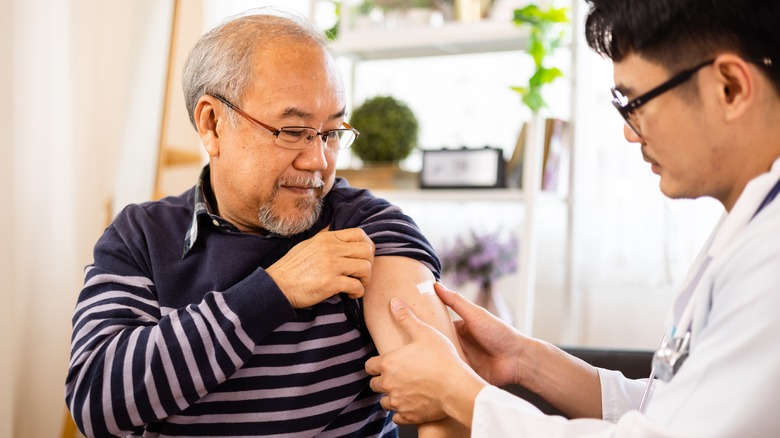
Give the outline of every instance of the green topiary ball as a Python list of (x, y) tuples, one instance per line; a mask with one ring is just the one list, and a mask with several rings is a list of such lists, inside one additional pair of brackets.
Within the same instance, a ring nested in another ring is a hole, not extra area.
[(378, 96), (367, 100), (354, 110), (348, 122), (361, 133), (351, 148), (356, 156), (366, 163), (379, 162), (384, 163), (397, 162), (409, 156), (417, 144), (419, 126), (415, 115), (406, 104), (389, 96)]

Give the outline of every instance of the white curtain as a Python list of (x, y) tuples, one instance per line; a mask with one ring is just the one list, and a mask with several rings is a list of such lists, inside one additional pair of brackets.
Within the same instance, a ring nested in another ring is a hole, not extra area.
[[(60, 435), (65, 413), (63, 389), (69, 360), (70, 320), (83, 279), (83, 269), (91, 260), (91, 250), (109, 218), (109, 203), (114, 194), (120, 149), (136, 138), (138, 148), (156, 148), (156, 144), (143, 144), (159, 131), (160, 87), (165, 71), (150, 75), (144, 47), (150, 36), (168, 32), (152, 27), (167, 23), (158, 16), (170, 3), (157, 0), (135, 0), (131, 2), (92, 0), (4, 0), (0, 23), (0, 97), (0, 131), (3, 135), (0, 189), (5, 207), (0, 215), (3, 316), (0, 325), (0, 389), (0, 437), (54, 437)], [(147, 118), (135, 113), (132, 126), (126, 126), (131, 111), (139, 101), (146, 107)], [(157, 41), (167, 51), (167, 37)], [(139, 97), (145, 88), (152, 91)]]

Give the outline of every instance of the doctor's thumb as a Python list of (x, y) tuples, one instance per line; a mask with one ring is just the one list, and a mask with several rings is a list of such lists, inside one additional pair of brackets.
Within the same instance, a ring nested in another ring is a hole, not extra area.
[(399, 298), (392, 298), (390, 302), (391, 310), (395, 320), (401, 325), (408, 334), (412, 334), (409, 329), (411, 325), (416, 324), (419, 320), (408, 305), (408, 304)]

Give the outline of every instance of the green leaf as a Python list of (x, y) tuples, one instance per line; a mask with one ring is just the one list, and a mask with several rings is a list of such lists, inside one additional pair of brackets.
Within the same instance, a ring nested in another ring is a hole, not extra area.
[(537, 5), (532, 4), (523, 8), (514, 10), (513, 22), (518, 25), (523, 23), (534, 24), (561, 23), (569, 23), (568, 12), (568, 8), (564, 7), (560, 8), (550, 8), (542, 11)]
[(532, 4), (523, 8), (514, 10), (514, 15), (513, 22), (518, 25), (520, 24), (527, 23), (535, 24), (540, 22), (541, 11), (536, 5)]
[(551, 8), (543, 13), (543, 17), (544, 21), (554, 23), (569, 23), (568, 12), (568, 8), (563, 7), (561, 8)]
[(530, 108), (532, 112), (537, 112), (543, 107), (547, 106), (543, 98), (539, 92), (533, 92), (535, 93), (530, 93), (526, 95), (522, 98), (523, 103)]
[(529, 80), (529, 84), (533, 87), (540, 87), (543, 85), (548, 84), (552, 82), (559, 77), (563, 76), (561, 70), (556, 67), (549, 68), (541, 67), (533, 74)]
[(510, 89), (522, 95), (528, 94), (527, 93), (527, 87), (514, 86), (510, 86)]
[(537, 68), (541, 65), (543, 60), (546, 56), (547, 52), (542, 41), (535, 39), (531, 39), (529, 42), (528, 52), (532, 57)]

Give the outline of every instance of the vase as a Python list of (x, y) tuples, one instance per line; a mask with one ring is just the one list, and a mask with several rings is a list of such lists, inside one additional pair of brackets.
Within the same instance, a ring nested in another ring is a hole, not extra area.
[(484, 282), (480, 287), (475, 303), (481, 306), (508, 324), (513, 326), (513, 315), (502, 293), (495, 291), (492, 286), (492, 282)]

